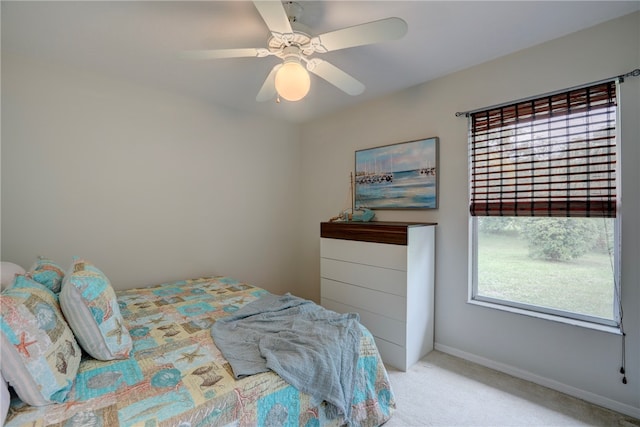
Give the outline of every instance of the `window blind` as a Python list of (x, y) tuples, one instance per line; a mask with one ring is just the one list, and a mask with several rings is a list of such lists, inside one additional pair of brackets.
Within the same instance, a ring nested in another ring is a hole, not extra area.
[(543, 216), (566, 217), (616, 217), (616, 81), (611, 81), (582, 88), (476, 112), (470, 114), (470, 213), (475, 216)]

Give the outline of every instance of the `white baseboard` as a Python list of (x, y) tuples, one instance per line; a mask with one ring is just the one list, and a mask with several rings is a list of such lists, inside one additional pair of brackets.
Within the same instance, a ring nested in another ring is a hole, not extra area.
[(640, 419), (640, 408), (618, 402), (596, 394), (564, 384), (554, 380), (536, 375), (530, 372), (505, 364), (485, 358), (451, 347), (437, 343), (435, 343), (434, 348), (439, 351), (452, 355), (507, 374), (566, 394), (623, 414), (635, 418)]

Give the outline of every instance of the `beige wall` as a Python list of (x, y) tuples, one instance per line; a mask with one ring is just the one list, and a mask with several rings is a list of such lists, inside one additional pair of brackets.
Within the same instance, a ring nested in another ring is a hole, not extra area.
[(290, 260), (295, 256), (295, 215), (289, 214), (299, 199), (298, 179), (299, 135), (295, 126), (210, 106), (193, 100), (78, 70), (60, 68), (2, 54), (2, 258), (28, 267), (39, 253), (67, 266), (73, 254), (88, 258), (104, 271), (118, 289), (202, 275), (224, 274), (259, 285), (275, 292), (286, 292), (294, 281)]
[(474, 109), (587, 83), (622, 74), (640, 66), (640, 14), (636, 13), (560, 39), (468, 69), (378, 100), (313, 121), (303, 126), (304, 209), (301, 231), (305, 243), (301, 263), (305, 286), (296, 291), (310, 298), (319, 298), (319, 223), (347, 207), (345, 200), (355, 150), (434, 136), (440, 137), (440, 180), (439, 209), (420, 211), (378, 211), (378, 220), (437, 221), (435, 337), (438, 348), (640, 417), (640, 300), (638, 260), (640, 244), (639, 210), (640, 114), (640, 78), (629, 78), (621, 88), (622, 134), (622, 287), (627, 338), (627, 370), (630, 384), (624, 386), (620, 380), (621, 341), (618, 335), (611, 334), (468, 304), (468, 231), (467, 120), (454, 112)]

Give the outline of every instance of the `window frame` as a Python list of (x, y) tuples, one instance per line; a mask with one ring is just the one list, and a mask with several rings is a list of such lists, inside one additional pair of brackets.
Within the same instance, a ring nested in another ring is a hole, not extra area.
[(527, 315), (582, 326), (592, 326), (607, 331), (619, 333), (621, 317), (619, 310), (615, 309), (620, 306), (620, 283), (619, 276), (620, 270), (619, 266), (620, 262), (620, 217), (614, 218), (614, 247), (613, 258), (614, 294), (612, 310), (614, 319), (607, 319), (569, 311), (485, 296), (478, 294), (478, 231), (477, 227), (478, 217), (469, 215), (469, 256), (470, 260), (469, 267), (470, 284), (469, 288), (468, 303)]

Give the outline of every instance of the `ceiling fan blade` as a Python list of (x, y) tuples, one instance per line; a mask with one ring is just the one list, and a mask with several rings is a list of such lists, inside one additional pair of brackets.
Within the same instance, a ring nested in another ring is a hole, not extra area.
[(284, 34), (292, 33), (293, 31), (287, 14), (282, 3), (279, 1), (275, 1), (254, 1), (254, 5), (262, 17), (270, 31), (273, 33)]
[(224, 49), (202, 50), (184, 51), (184, 56), (190, 59), (220, 59), (229, 58), (252, 57), (263, 57), (271, 54), (267, 49), (261, 48), (241, 48), (237, 49)]
[(307, 69), (348, 94), (354, 96), (361, 94), (364, 91), (365, 87), (362, 83), (343, 71), (328, 62), (318, 58), (313, 58), (307, 62)]
[(274, 98), (276, 94), (275, 83), (275, 77), (276, 73), (283, 64), (278, 64), (274, 66), (265, 80), (261, 88), (256, 97), (256, 101), (261, 102), (269, 100)]
[(313, 37), (310, 42), (311, 47), (317, 52), (321, 53), (380, 42), (402, 38), (407, 32), (408, 27), (406, 22), (400, 18), (392, 17), (330, 32)]

